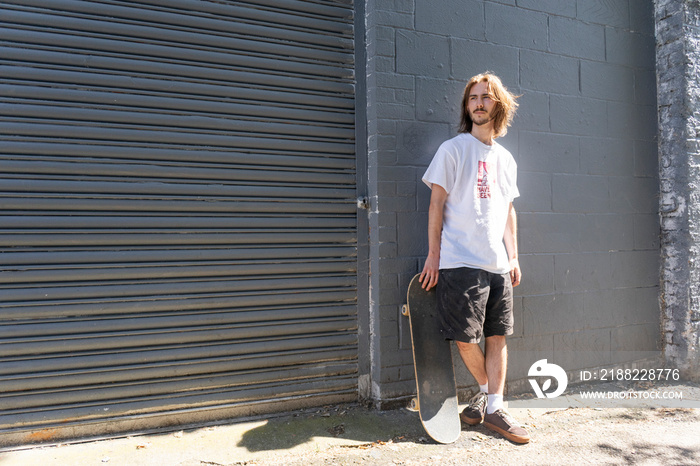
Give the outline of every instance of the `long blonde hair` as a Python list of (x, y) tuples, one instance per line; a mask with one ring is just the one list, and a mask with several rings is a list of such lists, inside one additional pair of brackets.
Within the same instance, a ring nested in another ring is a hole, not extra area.
[(476, 84), (482, 82), (488, 82), (489, 95), (496, 104), (494, 111), (494, 137), (499, 137), (504, 136), (507, 132), (507, 127), (511, 124), (516, 112), (518, 105), (516, 101), (518, 97), (511, 93), (502, 83), (499, 77), (489, 71), (472, 77), (466, 84), (462, 99), (460, 128), (459, 133), (469, 133), (472, 129), (473, 123), (467, 109), (467, 101), (472, 87)]

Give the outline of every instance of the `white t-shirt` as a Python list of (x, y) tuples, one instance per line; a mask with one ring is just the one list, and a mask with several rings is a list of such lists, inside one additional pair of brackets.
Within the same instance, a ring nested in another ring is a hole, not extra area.
[(509, 260), (503, 240), (510, 202), (519, 195), (517, 184), (517, 165), (510, 152), (497, 143), (490, 146), (482, 143), (469, 133), (463, 133), (441, 144), (422, 180), (432, 189), (433, 183), (443, 187), (448, 194), (444, 208), (440, 256), (440, 270), (462, 267), (478, 268), (494, 273), (506, 273), (510, 271)]

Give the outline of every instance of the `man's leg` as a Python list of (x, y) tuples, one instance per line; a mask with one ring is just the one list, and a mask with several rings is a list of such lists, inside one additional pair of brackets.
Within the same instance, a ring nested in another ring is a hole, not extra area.
[(480, 345), (473, 343), (467, 343), (456, 341), (456, 344), (461, 358), (467, 368), (479, 385), (485, 385), (489, 380), (487, 373), (484, 353), (482, 351)]
[(456, 341), (457, 347), (462, 360), (469, 371), (481, 387), (481, 390), (469, 400), (467, 407), (463, 410), (460, 416), (461, 420), (467, 424), (472, 425), (476, 425), (482, 422), (485, 416), (488, 399), (485, 389), (488, 381), (488, 377), (486, 371), (485, 358), (480, 346), (474, 343), (467, 343)]
[(502, 395), (504, 390), (507, 366), (507, 357), (506, 336), (492, 336), (485, 339), (486, 354), (484, 354), (478, 344), (466, 343), (458, 341), (456, 343), (462, 360), (469, 371), (476, 380), (479, 385), (485, 385), (488, 381), (489, 393)]
[(486, 337), (485, 342), (486, 355), (485, 356), (485, 371), (488, 378), (489, 390), (489, 394), (503, 395), (505, 385), (507, 366), (507, 355), (506, 336), (494, 336)]

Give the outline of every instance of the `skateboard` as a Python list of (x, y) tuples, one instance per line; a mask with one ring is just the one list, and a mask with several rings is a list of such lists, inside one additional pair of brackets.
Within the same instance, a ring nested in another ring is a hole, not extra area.
[(417, 399), (413, 399), (410, 407), (418, 410), (423, 427), (429, 436), (439, 443), (451, 443), (457, 440), (461, 431), (456, 383), (450, 344), (440, 333), (437, 315), (437, 304), (435, 288), (429, 291), (423, 289), (419, 280), (419, 275), (415, 275), (409, 285), (407, 293), (407, 303), (402, 308), (402, 315), (409, 317), (417, 391)]

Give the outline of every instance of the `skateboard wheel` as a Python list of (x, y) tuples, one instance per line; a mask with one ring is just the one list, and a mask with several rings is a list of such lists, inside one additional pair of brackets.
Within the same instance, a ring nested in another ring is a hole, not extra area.
[(401, 314), (404, 316), (408, 316), (409, 314), (409, 310), (408, 305), (404, 304), (401, 309)]
[(417, 398), (412, 398), (409, 403), (407, 408), (412, 411), (418, 411), (419, 409), (419, 403)]

